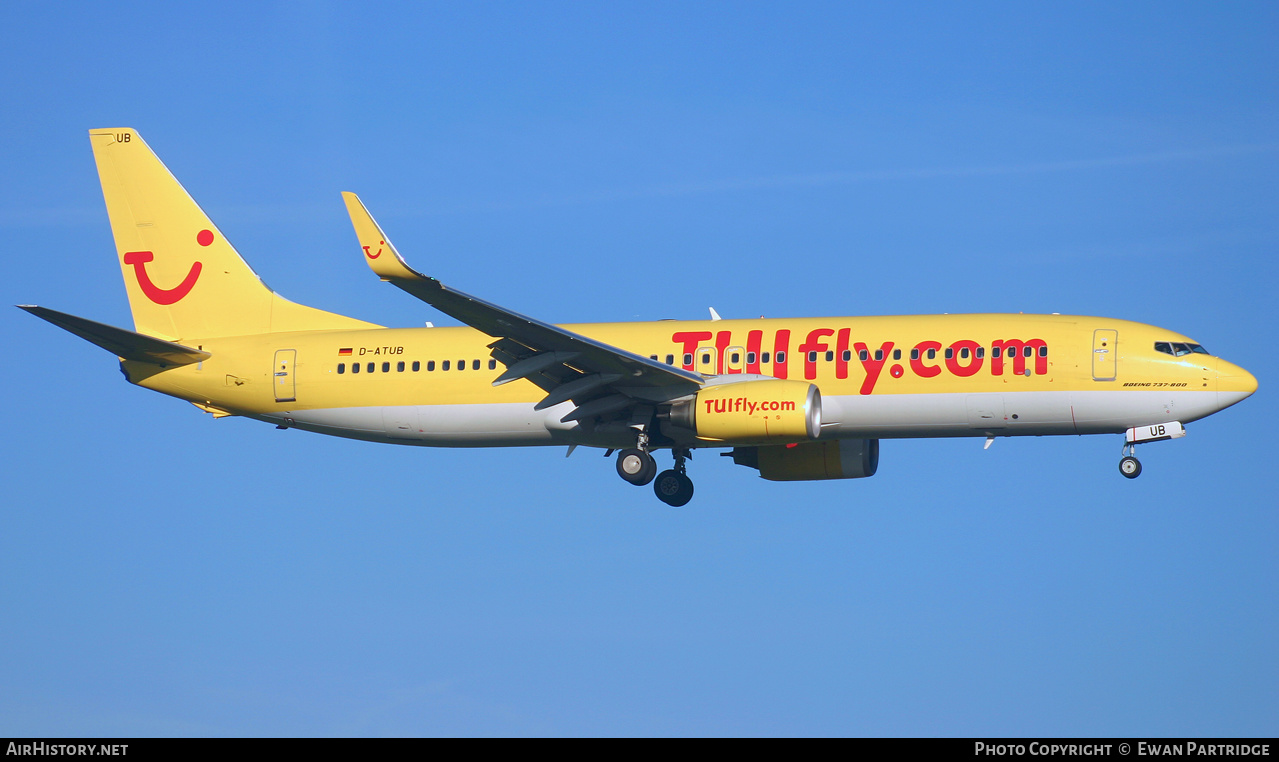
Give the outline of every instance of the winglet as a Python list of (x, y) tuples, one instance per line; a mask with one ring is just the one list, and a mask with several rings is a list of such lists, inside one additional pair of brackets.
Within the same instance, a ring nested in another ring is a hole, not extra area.
[(365, 261), (377, 276), (386, 281), (406, 280), (415, 281), (428, 280), (428, 278), (409, 267), (355, 193), (343, 192), (342, 195), (358, 239), (365, 256)]

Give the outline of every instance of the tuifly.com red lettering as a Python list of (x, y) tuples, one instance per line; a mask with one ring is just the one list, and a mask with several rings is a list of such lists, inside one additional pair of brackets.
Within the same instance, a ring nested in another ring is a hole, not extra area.
[(709, 374), (742, 373), (788, 378), (792, 371), (801, 372), (805, 380), (815, 380), (823, 362), (833, 365), (835, 379), (844, 380), (850, 378), (850, 368), (860, 367), (863, 374), (859, 394), (870, 395), (880, 382), (886, 369), (893, 380), (909, 375), (919, 378), (933, 378), (943, 375), (960, 378), (974, 377), (984, 372), (993, 376), (1020, 376), (1047, 375), (1049, 367), (1049, 347), (1044, 339), (994, 339), (984, 343), (969, 339), (957, 340), (946, 346), (941, 341), (924, 340), (907, 349), (889, 341), (876, 345), (870, 342), (854, 341), (849, 328), (816, 328), (798, 336), (797, 354), (792, 362), (792, 330), (778, 328), (769, 341), (763, 330), (747, 330), (745, 338), (745, 362), (734, 367), (725, 360), (731, 352), (740, 351), (741, 336), (734, 336), (732, 331), (680, 331), (672, 333), (672, 341), (678, 349), (684, 370), (696, 370), (696, 357), (708, 358), (713, 351), (713, 360), (703, 359), (701, 372)]

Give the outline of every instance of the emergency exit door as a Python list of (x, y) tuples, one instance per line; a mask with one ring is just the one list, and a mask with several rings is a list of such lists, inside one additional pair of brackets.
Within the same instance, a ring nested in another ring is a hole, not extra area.
[(288, 349), (276, 350), (273, 371), (273, 383), (276, 402), (291, 402), (296, 400), (294, 375), (296, 360), (296, 350)]
[(1092, 358), (1093, 379), (1099, 381), (1112, 381), (1116, 379), (1117, 373), (1117, 330), (1105, 329), (1096, 329), (1094, 333), (1092, 353)]

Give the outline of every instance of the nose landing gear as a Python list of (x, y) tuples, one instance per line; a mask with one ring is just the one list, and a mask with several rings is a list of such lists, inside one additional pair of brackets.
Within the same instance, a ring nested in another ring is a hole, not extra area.
[(1135, 479), (1142, 473), (1142, 466), (1139, 460), (1135, 456), (1135, 444), (1130, 443), (1126, 443), (1123, 449), (1124, 455), (1119, 464), (1119, 469), (1122, 475), (1129, 479)]

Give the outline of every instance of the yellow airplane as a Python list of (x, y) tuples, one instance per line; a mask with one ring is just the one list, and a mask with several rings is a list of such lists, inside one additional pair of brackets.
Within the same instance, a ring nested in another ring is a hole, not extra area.
[[(216, 417), (239, 415), (290, 428), (385, 443), (454, 447), (561, 445), (605, 448), (623, 479), (635, 485), (651, 484), (667, 505), (686, 505), (694, 491), (685, 466), (695, 448), (732, 448), (724, 454), (769, 480), (809, 480), (869, 477), (877, 470), (880, 438), (924, 437), (995, 437), (1040, 435), (1125, 434), (1120, 473), (1139, 476), (1135, 445), (1185, 436), (1184, 425), (1244, 400), (1258, 388), (1255, 377), (1182, 335), (1146, 324), (1099, 317), (998, 314), (727, 320), (679, 321), (554, 326), (467, 295), (410, 268), (355, 194), (343, 194), (365, 260), (376, 275), (470, 327), (388, 328), (289, 302), (267, 288), (132, 128), (91, 130), (90, 136), (134, 321), (134, 332), (35, 306), (19, 307), (116, 354), (129, 382), (188, 401)], [(671, 450), (675, 467), (658, 474), (653, 451)]]

